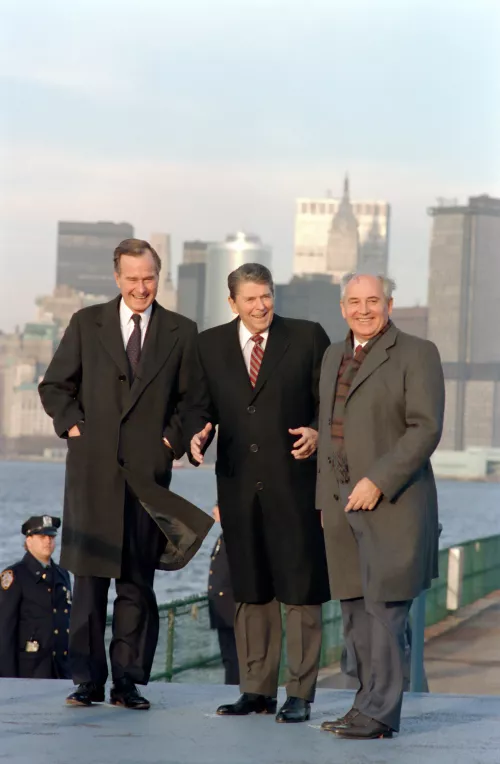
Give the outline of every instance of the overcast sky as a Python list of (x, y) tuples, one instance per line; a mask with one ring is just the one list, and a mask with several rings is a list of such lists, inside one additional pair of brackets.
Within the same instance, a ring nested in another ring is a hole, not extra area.
[(55, 279), (56, 228), (58, 219), (130, 221), (141, 238), (155, 231), (171, 232), (177, 261), (184, 238), (220, 239), (239, 227), (256, 232), (273, 247), (275, 278), (281, 282), (291, 277), (295, 197), (341, 191), (343, 174), (349, 171), (353, 198), (386, 199), (393, 205), (389, 269), (398, 282), (397, 305), (426, 302), (430, 220), (425, 211), (439, 196), (465, 198), (478, 193), (500, 194), (500, 2), (494, 0), (153, 0), (2, 0), (0, 7), (0, 271), (4, 287), (0, 308), (0, 329), (6, 330), (35, 316), (34, 296), (52, 291)]

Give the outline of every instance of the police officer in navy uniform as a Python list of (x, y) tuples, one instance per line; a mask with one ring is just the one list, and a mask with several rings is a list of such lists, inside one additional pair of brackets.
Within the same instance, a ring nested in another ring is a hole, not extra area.
[(57, 531), (61, 523), (60, 518), (46, 515), (30, 517), (22, 526), (22, 532), (26, 537), (25, 545), (26, 553), (22, 560), (7, 568), (0, 575), (0, 677), (71, 679), (68, 660), (68, 638), (71, 603), (71, 584), (68, 572), (52, 561)]
[[(239, 669), (234, 629), (235, 605), (231, 584), (229, 566), (223, 534), (220, 534), (212, 552), (208, 583), (208, 598), (210, 625), (211, 629), (217, 629), (222, 661), (225, 671), (225, 685), (239, 685)], [(220, 519), (218, 504), (213, 509), (212, 514), (217, 523)]]

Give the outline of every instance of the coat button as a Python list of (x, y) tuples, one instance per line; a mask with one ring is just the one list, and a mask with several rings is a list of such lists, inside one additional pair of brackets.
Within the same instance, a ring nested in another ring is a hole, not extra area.
[(208, 588), (210, 591), (212, 588), (212, 587), (210, 584)]
[(334, 496), (333, 497), (335, 501), (338, 501), (339, 500), (339, 496), (338, 494), (334, 494)]
[(68, 652), (66, 651), (64, 651), (63, 655), (64, 653), (64, 656), (67, 656)]
[(247, 407), (247, 413), (252, 414), (253, 414), (257, 411), (256, 410), (255, 406), (251, 405)]
[(124, 374), (120, 375), (119, 375), (118, 379), (120, 380), (118, 381), (125, 382), (127, 378), (126, 375), (122, 375)]
[(54, 615), (55, 614), (57, 613), (57, 609), (54, 608), (53, 611)]
[(66, 608), (64, 611), (64, 614), (68, 614), (68, 610)]
[(54, 634), (57, 635), (58, 635), (59, 632), (58, 629), (54, 629)]
[(250, 447), (250, 451), (253, 453), (257, 453), (259, 449), (259, 446), (256, 444), (251, 444)]
[(262, 491), (264, 487), (263, 483), (260, 481), (258, 481), (255, 487), (257, 491)]
[(124, 467), (125, 463), (125, 461), (121, 458), (119, 458), (118, 461), (119, 466)]
[(56, 656), (56, 652), (54, 650), (52, 653), (53, 658), (54, 657)]
[(224, 594), (224, 592), (219, 592), (219, 596), (223, 596)]

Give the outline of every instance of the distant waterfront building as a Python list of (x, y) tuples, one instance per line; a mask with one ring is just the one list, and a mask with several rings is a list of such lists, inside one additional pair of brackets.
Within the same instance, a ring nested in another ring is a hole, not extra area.
[(35, 302), (38, 308), (37, 324), (48, 324), (53, 323), (57, 324), (59, 336), (61, 335), (67, 327), (73, 314), (79, 310), (88, 306), (108, 301), (110, 297), (103, 295), (87, 295), (83, 293), (66, 286), (57, 286), (51, 295), (45, 295), (37, 297)]
[(276, 313), (285, 317), (305, 319), (320, 323), (330, 337), (331, 343), (343, 340), (347, 332), (340, 308), (340, 285), (332, 283), (331, 278), (324, 274), (311, 275), (300, 277), (294, 276), (288, 284), (276, 284), (275, 305)]
[(360, 270), (376, 274), (387, 274), (389, 253), (390, 215), (390, 205), (385, 201), (351, 200), (347, 177), (344, 183), (344, 191), (342, 199), (335, 199), (330, 195), (320, 198), (299, 198), (296, 202), (294, 260), (293, 270), (295, 275), (303, 275), (321, 273), (330, 275), (333, 281), (339, 282), (343, 274), (351, 270)]
[(172, 264), (171, 241), (170, 234), (164, 233), (153, 233), (150, 237), (150, 244), (159, 256), (162, 264), (160, 274), (157, 298), (158, 303), (168, 310), (176, 311), (177, 307), (177, 294), (172, 279)]
[(183, 251), (182, 262), (186, 264), (197, 263), (206, 263), (206, 258), (207, 250), (211, 243), (211, 242), (197, 240), (193, 241), (186, 241), (183, 245)]
[(204, 327), (205, 283), (206, 266), (204, 262), (189, 262), (178, 265), (177, 294), (177, 311), (181, 314), (195, 321), (198, 327), (198, 331), (202, 331)]
[(128, 223), (96, 222), (75, 222), (60, 221), (58, 227), (56, 286), (65, 285), (85, 294), (104, 295), (109, 299), (115, 296), (118, 292), (113, 274), (113, 251), (121, 240), (134, 237), (134, 227)]
[(500, 338), (498, 314), (500, 299), (500, 200), (484, 195), (470, 198), (467, 205), (460, 205), (454, 200), (439, 200), (437, 205), (429, 210), (432, 220), (432, 233), (430, 251), (428, 314), (428, 338), (438, 346), (442, 358), (446, 383), (446, 404), (445, 423), (441, 448), (461, 451), (474, 446), (486, 448), (500, 446)]
[(204, 328), (209, 328), (230, 321), (234, 316), (227, 302), (228, 293), (227, 280), (229, 273), (245, 263), (256, 262), (270, 268), (272, 251), (270, 247), (263, 244), (258, 236), (242, 232), (238, 232), (228, 236), (224, 242), (210, 245), (207, 250), (205, 296), (205, 311)]
[(394, 307), (392, 313), (391, 317), (397, 328), (406, 333), (425, 339), (427, 338), (428, 309), (424, 306), (415, 306), (411, 307)]

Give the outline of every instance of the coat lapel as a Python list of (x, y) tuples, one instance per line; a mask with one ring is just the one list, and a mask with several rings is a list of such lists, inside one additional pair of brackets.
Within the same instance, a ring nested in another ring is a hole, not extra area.
[(350, 398), (358, 387), (380, 366), (389, 358), (387, 349), (395, 344), (398, 331), (395, 326), (391, 326), (378, 340), (368, 354), (354, 379), (346, 399), (346, 403)]
[(120, 326), (119, 307), (121, 296), (118, 297), (107, 303), (103, 307), (101, 314), (97, 320), (97, 324), (99, 328), (99, 338), (104, 347), (122, 373), (130, 380), (129, 371), (129, 365), (125, 350)]
[(280, 316), (275, 315), (270, 328), (262, 362), (257, 379), (256, 385), (252, 392), (252, 400), (258, 395), (269, 378), (271, 374), (286, 352), (290, 344), (290, 337), (285, 323)]
[(157, 374), (168, 358), (179, 339), (178, 334), (178, 325), (173, 314), (163, 309), (155, 301), (145, 340), (142, 349), (140, 362), (131, 388), (130, 403), (128, 410), (134, 406), (140, 396)]

